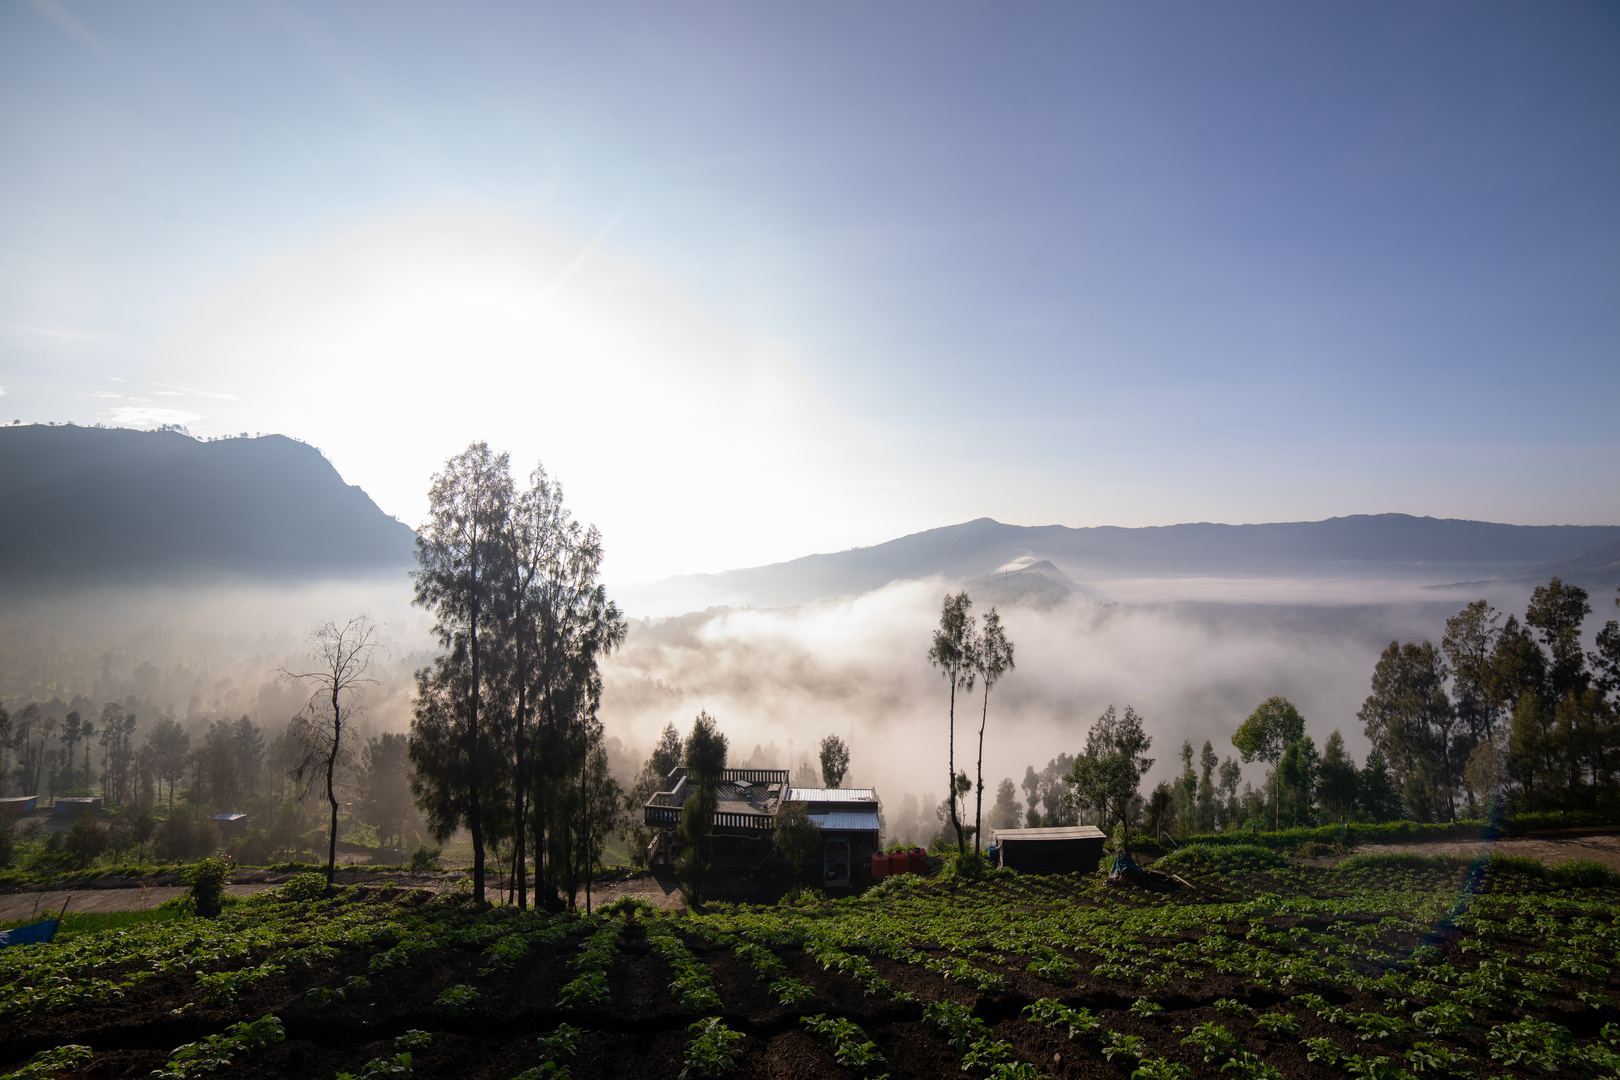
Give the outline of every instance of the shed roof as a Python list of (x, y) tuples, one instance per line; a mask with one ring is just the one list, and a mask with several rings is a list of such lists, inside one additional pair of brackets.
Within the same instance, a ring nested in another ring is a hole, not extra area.
[(864, 813), (841, 811), (830, 811), (822, 813), (811, 813), (807, 815), (810, 821), (819, 828), (825, 831), (859, 831), (876, 832), (880, 830), (879, 816), (875, 813)]
[(1010, 829), (994, 830), (994, 836), (998, 842), (1015, 841), (1034, 841), (1106, 838), (1102, 830), (1094, 826), (1065, 826), (1061, 827)]
[(816, 803), (849, 802), (849, 803), (876, 802), (875, 788), (811, 788), (791, 787), (786, 800)]

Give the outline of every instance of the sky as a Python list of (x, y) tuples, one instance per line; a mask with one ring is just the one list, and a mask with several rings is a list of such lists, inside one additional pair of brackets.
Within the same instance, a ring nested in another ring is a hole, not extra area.
[(4, 421), (184, 425), (196, 436), (281, 432), (313, 443), (392, 515), (419, 524), (431, 473), (474, 439), (511, 452), (518, 474), (543, 461), (580, 517), (603, 528), (609, 580), (636, 581), (778, 561), (984, 516), (1021, 524), (1116, 525), (1297, 520), (1386, 511), (1528, 523), (1620, 523), (1620, 6), (1600, 3), (575, 4), (239, 3), (0, 0), (0, 414)]

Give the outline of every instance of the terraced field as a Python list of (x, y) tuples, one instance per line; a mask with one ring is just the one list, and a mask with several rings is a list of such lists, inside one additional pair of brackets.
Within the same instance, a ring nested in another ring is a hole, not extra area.
[(302, 900), (293, 886), (244, 899), (219, 918), (138, 924), (0, 952), (0, 1075), (323, 1077), (774, 1077), (1052, 1077), (1171, 1078), (1619, 1076), (1620, 892), (1597, 866), (1550, 875), (1531, 865), (1406, 857), (1351, 859), (1333, 868), (1289, 865), (1266, 853), (1231, 849), (1174, 867), (1182, 881), (1161, 889), (1110, 886), (1095, 877), (1023, 877), (1000, 871), (983, 880), (896, 878), (859, 898), (777, 907), (715, 906), (701, 914), (661, 912), (627, 901), (591, 916), (478, 909), (462, 895), (359, 888)]

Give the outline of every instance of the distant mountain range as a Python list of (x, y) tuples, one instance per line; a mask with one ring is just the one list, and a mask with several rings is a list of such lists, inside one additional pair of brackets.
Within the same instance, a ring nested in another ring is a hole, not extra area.
[(1382, 578), (1422, 584), (1543, 581), (1556, 572), (1595, 591), (1620, 584), (1615, 564), (1620, 552), (1620, 526), (1529, 526), (1386, 514), (1349, 516), (1322, 521), (1244, 525), (1202, 523), (1142, 528), (1007, 525), (987, 518), (921, 532), (870, 547), (709, 575), (689, 575), (627, 590), (630, 609), (677, 610), (724, 604), (773, 607), (866, 592), (894, 581), (939, 576), (962, 582), (995, 581), (997, 595), (1099, 595), (1098, 583), (1127, 578)]
[(382, 512), (360, 487), (347, 485), (318, 449), (279, 435), (203, 442), (177, 432), (34, 425), (0, 427), (0, 584), (11, 592), (105, 585), (137, 585), (234, 577), (279, 581), (364, 577), (403, 571), (414, 564), (414, 530)]
[[(10, 591), (238, 578), (275, 582), (400, 574), (414, 564), (414, 530), (382, 512), (360, 488), (346, 484), (319, 450), (281, 435), (202, 442), (181, 433), (33, 425), (0, 427), (0, 587)], [(934, 576), (992, 587), (997, 598), (1047, 601), (1073, 595), (1102, 597), (1109, 581), (1131, 578), (1383, 578), (1423, 585), (1500, 583), (1520, 586), (1558, 575), (1598, 592), (1620, 584), (1620, 526), (1523, 526), (1384, 513), (1308, 522), (1242, 525), (1200, 523), (1151, 528), (1015, 526), (985, 518), (921, 532), (873, 546), (716, 574), (687, 576), (615, 590), (632, 613), (673, 613), (722, 604), (774, 607), (866, 592), (894, 581)]]

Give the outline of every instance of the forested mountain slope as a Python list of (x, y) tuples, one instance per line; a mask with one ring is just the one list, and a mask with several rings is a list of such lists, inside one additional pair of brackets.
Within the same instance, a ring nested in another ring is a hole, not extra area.
[(318, 449), (279, 435), (202, 442), (180, 433), (33, 425), (0, 428), (0, 584), (11, 590), (192, 581), (229, 576), (278, 581), (402, 572), (413, 563), (414, 531), (383, 513), (361, 488), (346, 484)]

